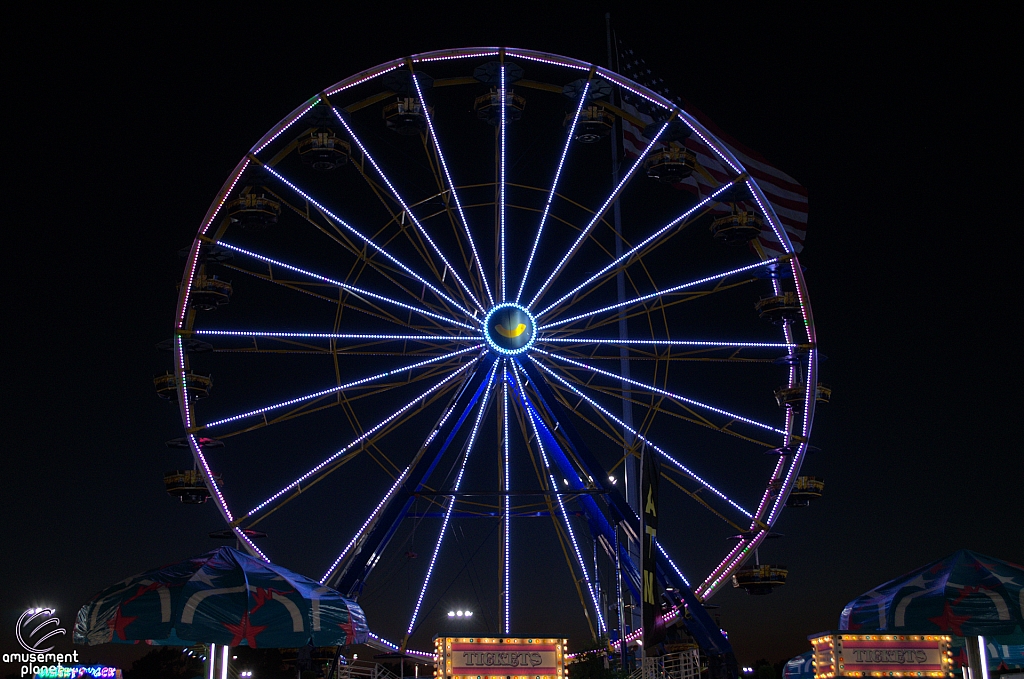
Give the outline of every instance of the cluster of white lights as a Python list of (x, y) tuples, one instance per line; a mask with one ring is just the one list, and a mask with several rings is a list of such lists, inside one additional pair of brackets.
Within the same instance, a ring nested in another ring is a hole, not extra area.
[(224, 247), (266, 263), (324, 282), (360, 296), (381, 301), (398, 306), (404, 309), (451, 324), (471, 329), (473, 326), (421, 308), (333, 279), (259, 254), (219, 240), (218, 244)]
[(348, 123), (340, 114), (336, 108), (332, 108), (335, 116), (348, 133), (367, 159), (390, 190), (392, 195), (396, 199), (415, 226), (444, 264), (475, 305), (483, 312), (483, 308), (471, 290), (462, 279), (448, 261), (437, 245), (415, 215), (396, 188)]
[(506, 55), (546, 64), (571, 68), (576, 70), (585, 71), (589, 70), (590, 65), (566, 59), (555, 59), (539, 57), (529, 53), (513, 50), (507, 50)]
[(254, 156), (257, 154), (289, 128), (317, 105), (320, 101), (320, 97), (316, 96), (308, 103), (306, 107), (293, 116), (275, 132), (261, 144), (254, 148), (251, 152)]
[(637, 159), (597, 211), (559, 262), (527, 306), (528, 308), (532, 307), (569, 260), (579, 248), (585, 238), (589, 236), (592, 229), (603, 216), (608, 207), (617, 196), (646, 158), (651, 149), (655, 146), (667, 127), (666, 122), (642, 152), (638, 155)]
[(629, 378), (568, 358), (554, 354), (538, 349), (534, 349), (536, 352), (563, 362), (601, 374), (668, 397), (696, 407), (702, 408), (744, 423), (781, 434), (787, 434), (785, 431), (757, 421), (668, 391), (646, 383)]
[(429, 289), (440, 298), (447, 301), (468, 316), (473, 315), (455, 300), (415, 272), (409, 267), (335, 214), (307, 193), (302, 190), (283, 176), (275, 168), (263, 164), (263, 168), (338, 224), (346, 229), (370, 247), (379, 253)]
[(450, 173), (434, 127), (430, 112), (425, 102), (416, 74), (412, 71), (412, 79), (421, 107), (439, 162), (447, 180), (458, 213), (462, 222), (473, 257), (479, 272), (489, 301), (492, 305), (494, 299), (483, 271), (481, 261), (478, 255), (474, 240), (453, 180)]
[(418, 57), (414, 56), (412, 59), (413, 63), (421, 63), (469, 58), (475, 58), (487, 56), (493, 56), (498, 54), (500, 50), (495, 49), (487, 51), (479, 52), (457, 53), (442, 56), (426, 57)]
[[(572, 543), (574, 552), (588, 592), (591, 598), (598, 621), (599, 629), (602, 633), (606, 632), (606, 625), (601, 608), (598, 602), (595, 582), (591, 582), (590, 576), (586, 567), (567, 513), (562, 495), (557, 494), (556, 498), (559, 506), (563, 522)], [(557, 486), (542, 440), (537, 423), (539, 415), (527, 398), (522, 382), (514, 371), (513, 376), (515, 377), (521, 400), (529, 418), (544, 466), (548, 472), (549, 486), (553, 491)], [(568, 481), (563, 479), (564, 484), (568, 485)], [(521, 372), (522, 367), (516, 363)], [(613, 484), (614, 480), (609, 477)]]
[(235, 521), (220, 490), (219, 485), (215, 482), (213, 474), (198, 442), (195, 436), (191, 433), (187, 435), (195, 459), (198, 460), (204, 472), (204, 478), (209, 489), (212, 490), (216, 502), (223, 515), (229, 523)]
[(400, 374), (410, 370), (446, 360), (455, 356), (480, 349), (484, 346), (480, 344), (398, 368), (323, 390), (233, 416), (212, 422), (205, 425), (207, 429), (244, 418), (263, 414), (267, 412), (335, 393), (391, 376)]
[[(412, 634), (431, 577), (450, 518), (456, 502), (456, 497), (454, 494), (450, 499), (440, 531), (432, 555), (424, 581), (413, 611), (407, 631), (407, 636)], [(483, 394), (477, 416), (463, 455), (459, 472), (453, 487), (453, 492), (457, 492), (461, 484), (469, 457), (473, 449), (482, 419), (487, 407), (490, 394), (497, 368), (497, 361), (490, 368), (487, 386)]]
[(248, 158), (244, 158), (235, 171), (234, 176), (227, 189), (223, 190), (218, 201), (217, 207), (211, 211), (208, 217), (204, 221), (200, 231), (201, 234), (205, 235), (210, 226), (225, 203), (250, 162)]
[(555, 195), (565, 160), (572, 142), (582, 108), (586, 102), (591, 83), (589, 79), (585, 84), (577, 108), (568, 132), (561, 156), (558, 163), (554, 177), (541, 218), (538, 229), (525, 269), (515, 301), (519, 302), (534, 259), (535, 254)]
[(395, 60), (394, 62), (378, 71), (370, 73), (364, 76), (356, 75), (350, 81), (332, 89), (327, 92), (328, 95), (333, 95), (367, 81), (385, 74), (398, 68), (402, 62), (401, 60)]
[(252, 677), (253, 675), (253, 671), (251, 670), (243, 670), (238, 673), (239, 678), (240, 677), (245, 678)]
[(246, 516), (251, 517), (265, 507), (319, 472), (336, 459), (349, 451), (367, 438), (414, 406), (424, 398), (444, 385), (474, 364), (476, 360), (474, 359), (424, 392), (352, 441), (349, 445), (336, 452), (300, 477), (252, 509)]
[(762, 267), (777, 261), (777, 259), (767, 260), (768, 261), (759, 262), (736, 269), (706, 277), (627, 300), (598, 309), (555, 321), (540, 327), (541, 330), (566, 324), (578, 320), (610, 311), (642, 303), (648, 300), (677, 292), (710, 282)]
[[(756, 184), (748, 180), (747, 184), (750, 191), (772, 229), (779, 242), (787, 253), (792, 253), (792, 248), (787, 235), (784, 235), (784, 231), (780, 229), (776, 221), (772, 216), (772, 212), (766, 209), (757, 194)], [(716, 148), (712, 146), (715, 151), (722, 155)]]
[(538, 361), (531, 358), (535, 364), (549, 375), (586, 401), (597, 410), (612, 420), (635, 437), (649, 445), (666, 459), (690, 477), (727, 502), (747, 517), (752, 517), (751, 513), (743, 508), (705, 480), (670, 455), (660, 447), (639, 433), (619, 418), (585, 394), (569, 382)]
[(468, 618), (473, 616), (473, 612), (468, 610), (450, 610), (447, 614), (448, 618), (463, 617)]
[(632, 248), (627, 251), (564, 295), (538, 313), (539, 318), (558, 305), (568, 299), (618, 265), (628, 259), (669, 230), (681, 223), (705, 206), (715, 201), (718, 195), (730, 188), (733, 184), (725, 184), (708, 196)]

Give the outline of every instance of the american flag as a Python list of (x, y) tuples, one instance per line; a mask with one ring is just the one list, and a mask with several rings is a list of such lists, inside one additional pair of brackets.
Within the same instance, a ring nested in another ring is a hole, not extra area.
[[(767, 196), (789, 237), (796, 252), (801, 252), (806, 232), (808, 205), (807, 190), (791, 177), (775, 167), (761, 156), (725, 134), (701, 112), (668, 92), (663, 79), (653, 75), (645, 62), (619, 40), (618, 44), (620, 73), (632, 80), (668, 98), (692, 116), (728, 147)], [(732, 175), (722, 161), (692, 137), (684, 142), (687, 149), (695, 153), (697, 162), (710, 174), (719, 185), (730, 180)], [(641, 134), (642, 129), (629, 121), (622, 120), (624, 154), (635, 159), (649, 143)], [(622, 109), (647, 124), (653, 122), (651, 104), (626, 90), (622, 90)], [(703, 196), (709, 194), (717, 187), (696, 171), (692, 176), (675, 186)], [(772, 257), (784, 254), (781, 244), (767, 224), (758, 240), (766, 256)], [(719, 211), (727, 212), (723, 206)]]

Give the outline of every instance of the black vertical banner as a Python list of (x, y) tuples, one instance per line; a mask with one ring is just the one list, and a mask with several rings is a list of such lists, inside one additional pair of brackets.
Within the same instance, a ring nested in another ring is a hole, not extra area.
[(656, 625), (657, 617), (660, 613), (659, 598), (655, 576), (656, 550), (654, 542), (657, 534), (658, 524), (658, 498), (660, 474), (660, 463), (657, 452), (645, 444), (643, 448), (641, 464), (642, 540), (643, 544), (641, 565), (642, 575), (642, 606), (643, 646), (646, 654), (657, 642)]

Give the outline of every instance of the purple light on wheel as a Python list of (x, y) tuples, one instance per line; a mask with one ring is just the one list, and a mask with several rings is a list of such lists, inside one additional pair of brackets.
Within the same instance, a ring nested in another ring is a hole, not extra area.
[(355, 79), (336, 86), (326, 92), (330, 96), (378, 77), (399, 68), (402, 64), (404, 60), (395, 60), (381, 68), (366, 75), (360, 75), (354, 76)]
[(582, 108), (586, 101), (591, 83), (589, 79), (585, 84), (571, 124), (565, 142), (545, 205), (539, 225), (537, 234), (530, 253), (515, 301), (519, 304), (535, 255), (556, 191), (564, 164), (571, 144), (574, 138), (574, 134)]
[[(457, 497), (453, 495), (446, 510), (444, 519), (435, 545), (422, 588), (416, 602), (407, 631), (407, 636), (412, 634), (436, 561)], [(481, 422), (486, 409), (497, 368), (497, 361), (491, 367), (486, 388), (473, 426), (453, 489), (453, 493), (459, 490), (469, 456), (472, 451)]]
[(476, 358), (448, 376), (364, 433), (354, 440), (347, 446), (338, 451), (267, 499), (260, 503), (246, 514), (246, 518), (250, 518), (264, 508), (282, 496), (319, 472), (332, 462), (347, 452), (377, 431), (421, 401), (425, 397), (439, 388), (476, 363)]

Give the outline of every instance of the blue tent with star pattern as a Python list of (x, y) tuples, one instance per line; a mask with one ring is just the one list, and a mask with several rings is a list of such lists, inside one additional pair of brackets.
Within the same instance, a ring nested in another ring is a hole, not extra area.
[(213, 643), (232, 646), (295, 648), (311, 643), (315, 646), (335, 646), (366, 642), (368, 629), (362, 608), (333, 589), (281, 567), (229, 547), (222, 547), (200, 556), (131, 577), (104, 590), (79, 610), (74, 631), (74, 643), (86, 645), (145, 642), (162, 645), (189, 645), (197, 643)]
[(963, 647), (965, 637), (985, 637), (990, 666), (1024, 667), (1024, 567), (1019, 565), (967, 550), (959, 550), (951, 555), (876, 587), (847, 604), (840, 617), (839, 629), (861, 632), (939, 632), (953, 635), (953, 649), (963, 665), (967, 660)]

